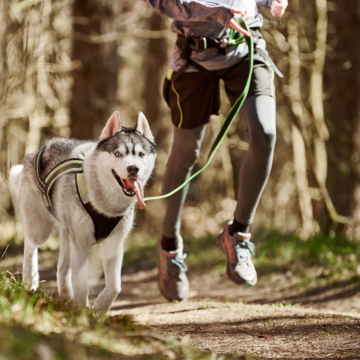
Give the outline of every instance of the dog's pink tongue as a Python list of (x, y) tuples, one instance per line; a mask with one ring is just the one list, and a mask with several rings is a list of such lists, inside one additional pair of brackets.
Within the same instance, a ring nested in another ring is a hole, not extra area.
[(133, 189), (131, 190), (135, 191), (138, 203), (141, 210), (147, 207), (143, 199), (144, 195), (144, 193), (142, 185), (140, 180), (136, 179), (123, 179), (124, 185), (129, 189)]

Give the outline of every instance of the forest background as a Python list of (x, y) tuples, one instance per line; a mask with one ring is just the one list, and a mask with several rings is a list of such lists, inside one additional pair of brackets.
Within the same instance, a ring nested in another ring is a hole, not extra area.
[[(7, 180), (10, 167), (21, 162), (25, 155), (34, 151), (55, 135), (82, 139), (97, 139), (106, 120), (114, 110), (119, 110), (125, 126), (134, 126), (137, 112), (142, 110), (149, 120), (159, 151), (155, 172), (145, 191), (147, 196), (160, 195), (162, 179), (172, 140), (172, 127), (169, 110), (162, 97), (162, 85), (175, 39), (169, 28), (171, 20), (158, 14), (141, 1), (121, 0), (1, 0), (0, 5), (0, 237), (3, 242), (13, 238), (23, 240), (21, 225), (15, 221), (15, 211), (8, 188)], [(273, 168), (252, 228), (275, 229), (283, 233), (297, 232), (305, 238), (321, 230), (331, 235), (343, 233), (352, 238), (360, 239), (360, 36), (360, 0), (345, 2), (338, 0), (290, 0), (288, 9), (281, 21), (272, 17), (267, 9), (259, 8), (264, 17), (263, 35), (266, 39), (269, 53), (285, 76), (276, 80), (277, 108), (277, 141)], [(238, 172), (248, 147), (244, 122), (240, 119), (233, 126), (208, 169), (192, 182), (182, 218), (184, 231), (195, 236), (217, 233), (233, 214), (238, 183)], [(163, 201), (150, 201), (145, 211), (137, 213), (137, 229), (158, 235), (165, 209)], [(198, 164), (203, 165), (211, 145), (229, 108), (227, 98), (222, 96), (221, 116), (214, 116), (207, 129)]]

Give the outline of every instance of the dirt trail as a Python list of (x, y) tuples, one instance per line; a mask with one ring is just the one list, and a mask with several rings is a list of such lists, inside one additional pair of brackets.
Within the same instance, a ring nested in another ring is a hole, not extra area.
[(307, 358), (318, 359), (326, 357), (335, 358), (360, 358), (360, 317), (324, 312), (320, 314), (315, 310), (300, 308), (280, 308), (275, 306), (257, 305), (244, 305), (232, 302), (227, 303), (212, 301), (191, 301), (181, 304), (148, 304), (140, 303), (137, 309), (132, 302), (132, 309), (124, 307), (122, 313), (132, 314), (139, 323), (149, 326), (155, 333), (175, 337), (183, 344), (221, 354), (248, 353), (255, 354), (264, 359), (280, 358), (287, 359), (303, 359)]
[[(255, 287), (240, 287), (231, 283), (224, 274), (201, 275), (194, 273), (189, 274), (191, 289), (188, 303), (167, 303), (159, 293), (156, 280), (157, 270), (153, 270), (122, 276), (122, 290), (115, 302), (110, 315), (123, 314), (132, 314), (138, 323), (148, 326), (155, 333), (174, 337), (184, 344), (221, 354), (248, 353), (255, 354), (262, 359), (311, 359), (336, 358), (360, 359), (360, 295), (359, 282), (348, 282), (325, 285), (321, 287), (289, 291), (294, 280), (289, 274), (280, 275), (262, 276)], [(41, 289), (50, 292), (56, 292), (56, 258), (41, 254), (40, 265), (40, 276), (45, 282), (41, 283)], [(92, 300), (100, 292), (104, 285), (104, 279), (100, 279), (99, 283), (90, 292)], [(15, 261), (18, 265), (22, 263), (21, 255)]]
[[(285, 290), (288, 281), (285, 276), (269, 286), (260, 279), (259, 284), (255, 287), (239, 287), (230, 283), (225, 275), (211, 276), (190, 276), (191, 289), (189, 302), (183, 303), (166, 303), (159, 294), (156, 282), (156, 270), (149, 272), (141, 272), (131, 275), (123, 276), (123, 289), (112, 309), (112, 314), (124, 313), (133, 315), (137, 322), (148, 326), (156, 333), (176, 337), (181, 343), (221, 354), (248, 353), (256, 354), (263, 359), (281, 358), (285, 359), (360, 358), (360, 295), (357, 289), (349, 286), (335, 290), (330, 287), (291, 293)], [(290, 299), (293, 304), (301, 302), (305, 305), (288, 305)]]

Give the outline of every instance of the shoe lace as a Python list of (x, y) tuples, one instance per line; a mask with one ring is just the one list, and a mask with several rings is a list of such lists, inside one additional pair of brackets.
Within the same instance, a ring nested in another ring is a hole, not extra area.
[(167, 265), (168, 272), (170, 277), (174, 277), (178, 276), (181, 271), (185, 272), (188, 270), (187, 266), (184, 261), (186, 259), (187, 255), (188, 254), (183, 254), (182, 256), (176, 255), (175, 257), (171, 258), (169, 256), (168, 260)]
[(251, 257), (255, 256), (255, 245), (250, 241), (246, 239), (242, 239), (244, 240), (239, 240), (235, 242), (235, 246), (236, 254), (238, 259), (238, 263), (246, 262), (248, 257), (248, 254), (250, 254), (250, 258)]

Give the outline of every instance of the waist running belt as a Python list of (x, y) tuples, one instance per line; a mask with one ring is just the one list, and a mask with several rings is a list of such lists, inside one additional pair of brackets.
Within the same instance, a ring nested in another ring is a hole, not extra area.
[(45, 149), (45, 146), (38, 150), (35, 156), (34, 163), (34, 167), (36, 182), (39, 189), (42, 193), (42, 198), (45, 205), (49, 212), (57, 219), (55, 213), (51, 195), (54, 183), (63, 175), (75, 174), (74, 178), (78, 196), (82, 205), (92, 220), (94, 226), (95, 238), (97, 242), (100, 242), (109, 236), (112, 231), (124, 216), (116, 217), (108, 217), (102, 214), (98, 213), (90, 201), (88, 196), (86, 180), (83, 173), (83, 160), (74, 158), (72, 159), (68, 159), (60, 163), (47, 174), (43, 180), (40, 176), (39, 168), (42, 160), (42, 155)]

